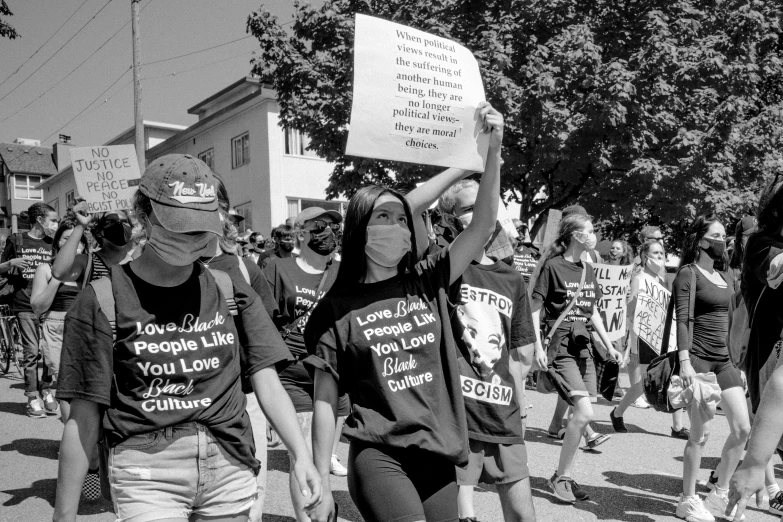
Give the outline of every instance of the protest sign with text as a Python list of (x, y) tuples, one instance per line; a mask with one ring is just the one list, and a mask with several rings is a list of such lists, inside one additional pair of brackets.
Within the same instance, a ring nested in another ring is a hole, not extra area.
[(130, 209), (132, 198), (137, 189), (141, 176), (135, 146), (131, 145), (123, 145), (70, 148), (70, 152), (74, 176), (79, 197), (85, 200), (88, 212), (92, 213)]
[(620, 339), (626, 334), (626, 322), (627, 298), (633, 265), (623, 266), (603, 264), (591, 264), (603, 296), (598, 303), (599, 310), (604, 319), (608, 337), (612, 341)]
[[(636, 306), (633, 319), (632, 328), (634, 334), (644, 341), (660, 356), (661, 351), (666, 319), (671, 293), (664, 286), (650, 278), (642, 277), (640, 281), (640, 285), (636, 300)], [(673, 319), (674, 323), (672, 327), (669, 342), (669, 351), (676, 350), (676, 320)]]
[(405, 26), (357, 13), (355, 23), (353, 103), (346, 151), (348, 155), (458, 168), (482, 172), (486, 161), (489, 134), (479, 132), (482, 127), (476, 108), (486, 98), (477, 62), (469, 50), (452, 41)]

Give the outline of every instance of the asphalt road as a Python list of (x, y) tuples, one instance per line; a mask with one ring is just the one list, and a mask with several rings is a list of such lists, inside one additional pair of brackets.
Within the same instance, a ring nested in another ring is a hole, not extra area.
[[(560, 443), (548, 437), (546, 431), (554, 404), (554, 396), (529, 392), (530, 411), (527, 437), (534, 502), (539, 521), (628, 521), (633, 522), (674, 521), (675, 500), (681, 489), (682, 451), (685, 442), (669, 437), (670, 417), (650, 410), (630, 409), (625, 416), (630, 433), (615, 435), (595, 452), (579, 451), (574, 478), (591, 494), (591, 500), (573, 506), (558, 502), (550, 493), (546, 481), (556, 467)], [(26, 522), (51, 520), (56, 485), (57, 457), (62, 426), (58, 418), (32, 419), (26, 417), (22, 382), (17, 373), (0, 377), (0, 522)], [(288, 461), (284, 450), (271, 450), (269, 460), (268, 485), (264, 522), (294, 522), (288, 492)], [(725, 417), (718, 415), (702, 463), (701, 480), (706, 480), (710, 471), (717, 465), (722, 445), (728, 433)], [(475, 502), (477, 518), (483, 522), (503, 520), (497, 495), (491, 486), (476, 488)], [(345, 478), (333, 478), (333, 487), (340, 510), (340, 520), (358, 522), (363, 520), (350, 500)], [(114, 521), (110, 502), (81, 505), (79, 520), (87, 522)], [(608, 418), (611, 406), (602, 400), (595, 408), (596, 416), (594, 427), (598, 432), (613, 433)], [(775, 521), (765, 510), (752, 509), (748, 513), (747, 521)], [(344, 463), (347, 456), (347, 445), (341, 444), (339, 454)], [(779, 479), (783, 469), (777, 459)]]

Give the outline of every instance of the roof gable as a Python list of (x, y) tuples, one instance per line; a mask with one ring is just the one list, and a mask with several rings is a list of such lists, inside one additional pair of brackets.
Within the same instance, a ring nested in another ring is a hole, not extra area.
[(0, 143), (0, 156), (11, 173), (24, 173), (46, 175), (52, 175), (58, 173), (52, 158), (52, 149), (44, 147), (24, 145), (20, 144)]

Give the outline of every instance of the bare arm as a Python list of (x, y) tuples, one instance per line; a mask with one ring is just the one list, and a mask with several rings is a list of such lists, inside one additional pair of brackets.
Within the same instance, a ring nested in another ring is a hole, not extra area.
[(408, 193), (405, 197), (409, 204), (414, 215), (419, 215), (429, 208), (445, 191), (455, 183), (469, 175), (469, 171), (463, 169), (453, 168), (449, 168), (429, 180), (420, 186)]
[(294, 473), (303, 495), (307, 500), (305, 507), (310, 510), (321, 501), (322, 490), (321, 481), (313, 464), (309, 450), (301, 432), (294, 407), (287, 393), (280, 382), (275, 367), (267, 367), (253, 374), (251, 378), (254, 391), (264, 414), (280, 437), (294, 459)]
[(61, 282), (51, 276), (51, 269), (48, 264), (44, 263), (37, 267), (31, 292), (30, 303), (33, 311), (38, 317), (50, 308)]
[(60, 450), (54, 517), (53, 522), (70, 522), (76, 520), (83, 481), (88, 470), (89, 457), (97, 446), (100, 421), (99, 404), (74, 398), (71, 402), (70, 416), (64, 428)]
[(310, 517), (317, 522), (327, 522), (334, 510), (334, 503), (332, 497), (330, 485), (330, 462), (335, 434), (336, 415), (338, 399), (338, 386), (333, 376), (328, 372), (317, 370), (314, 377), (314, 404), (312, 440), (315, 465), (321, 477), (325, 493), (325, 501)]
[(450, 246), (450, 283), (454, 283), (482, 250), (495, 228), (497, 217), (500, 194), (500, 179), (501, 153), (504, 123), (503, 116), (486, 102), (479, 105), (480, 114), (485, 126), (485, 130), (490, 133), (490, 140), (487, 160), (484, 173), (482, 174), (471, 222), (468, 226), (454, 241)]

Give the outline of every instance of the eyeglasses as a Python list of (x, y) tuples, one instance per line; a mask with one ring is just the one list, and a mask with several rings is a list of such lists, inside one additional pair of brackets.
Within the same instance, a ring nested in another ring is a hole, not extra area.
[(320, 234), (324, 232), (328, 227), (335, 233), (340, 232), (340, 223), (328, 222), (324, 220), (315, 220), (311, 222), (314, 224), (313, 229), (305, 229), (309, 232), (315, 234)]

